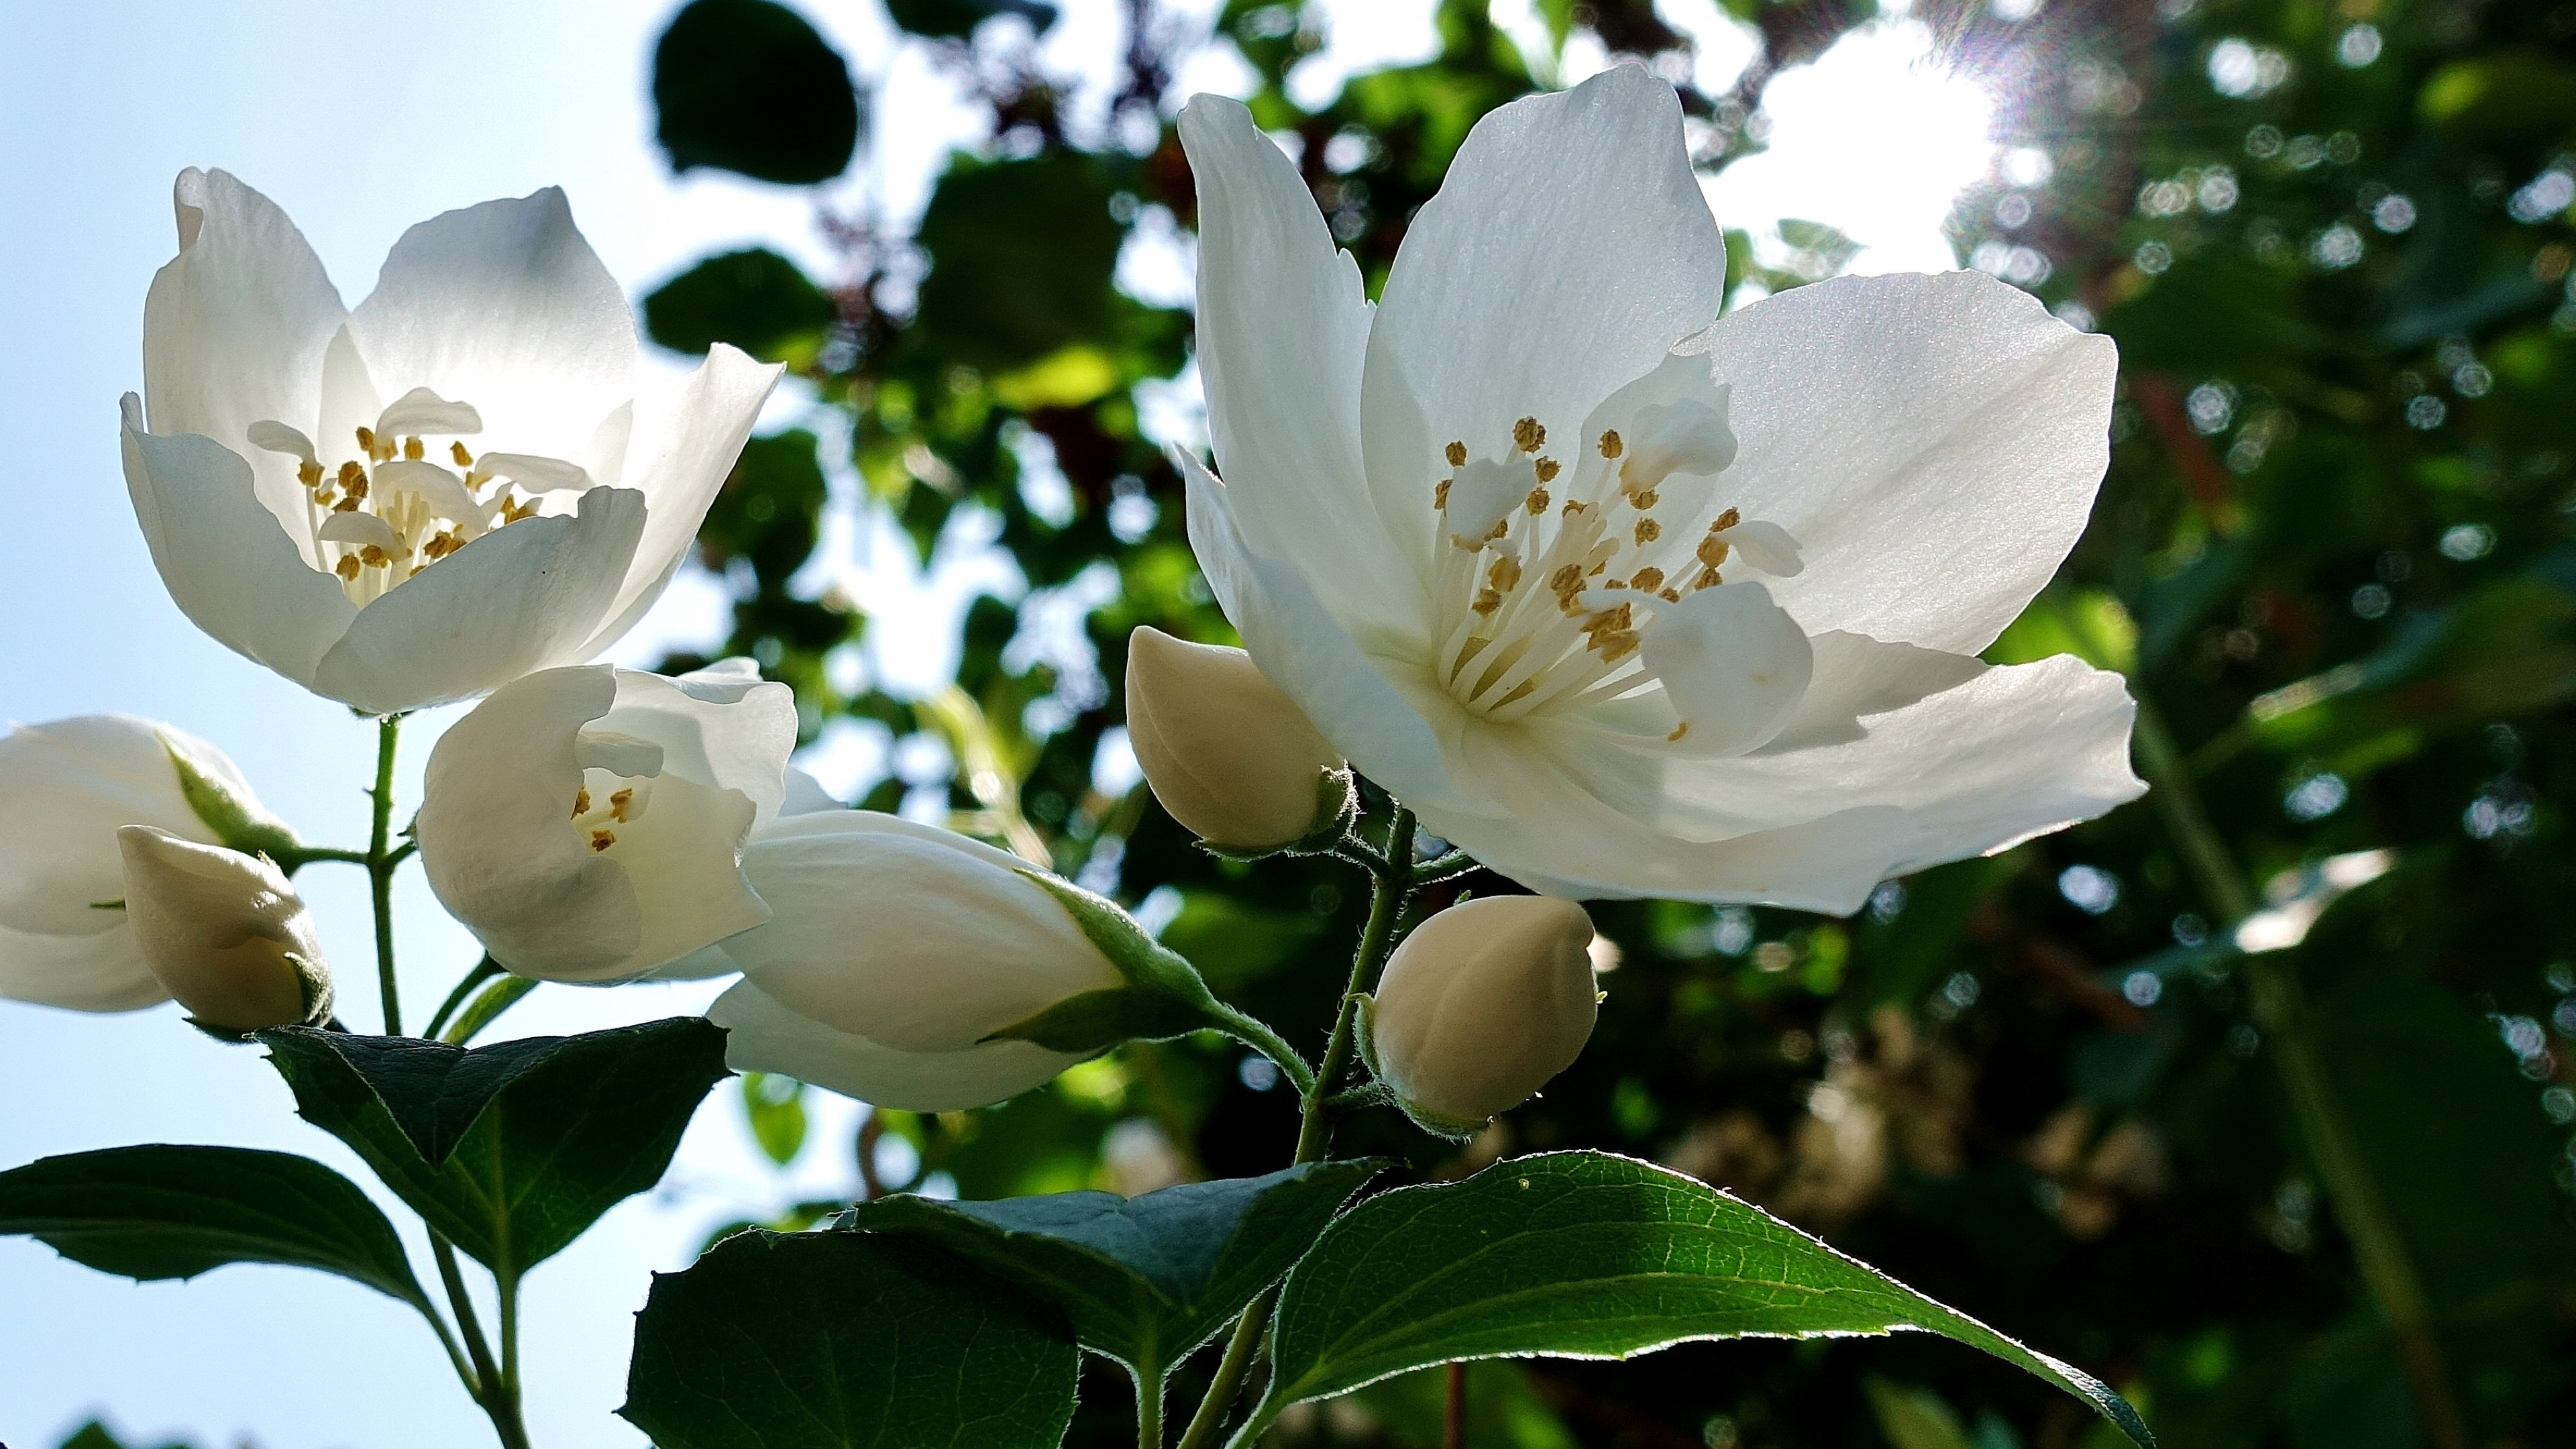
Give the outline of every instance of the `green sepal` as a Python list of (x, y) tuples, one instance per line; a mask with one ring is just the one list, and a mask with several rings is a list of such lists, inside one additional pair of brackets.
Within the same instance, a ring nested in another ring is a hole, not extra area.
[(980, 1040), (1026, 1040), (1049, 1050), (1090, 1056), (1128, 1040), (1159, 1040), (1183, 1035), (1212, 1026), (1204, 1014), (1175, 999), (1129, 986), (1080, 993), (1031, 1017), (987, 1035)]
[(193, 812), (225, 847), (247, 854), (265, 855), (289, 872), (303, 860), (303, 847), (299, 838), (282, 822), (255, 810), (251, 805), (201, 769), (165, 735), (160, 740), (177, 774), (183, 796)]
[[(1062, 904), (1086, 937), (1127, 981), (1131, 990), (1178, 1005), (1205, 1018), (1200, 1025), (1216, 1026), (1221, 1008), (1193, 965), (1184, 957), (1157, 942), (1133, 917), (1113, 902), (1050, 873), (1024, 868), (1017, 872), (1045, 890)], [(1007, 1035), (1017, 1030), (1016, 1026), (996, 1035)], [(1086, 995), (1114, 994), (1115, 989)]]
[(1305, 836), (1284, 845), (1254, 849), (1227, 846), (1204, 840), (1196, 842), (1202, 851), (1222, 859), (1250, 862), (1276, 855), (1328, 855), (1343, 845), (1359, 816), (1360, 800), (1352, 772), (1346, 767), (1320, 771), (1317, 785), (1315, 823)]

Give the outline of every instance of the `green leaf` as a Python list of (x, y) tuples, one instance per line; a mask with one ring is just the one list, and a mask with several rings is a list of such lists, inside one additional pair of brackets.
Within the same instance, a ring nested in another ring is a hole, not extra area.
[(1016, 15), (1027, 21), (1033, 31), (1042, 35), (1058, 17), (1056, 7), (1041, 0), (887, 0), (888, 14), (900, 28), (912, 34), (932, 38), (967, 39), (982, 22), (1003, 15)]
[(359, 1188), (328, 1167), (297, 1155), (219, 1146), (141, 1145), (50, 1157), (0, 1174), (0, 1233), (32, 1235), (75, 1262), (140, 1281), (184, 1279), (230, 1263), (268, 1263), (315, 1268), (350, 1279), (425, 1309), (426, 1300), (390, 1222)]
[(842, 1222), (861, 1231), (927, 1238), (1067, 1314), (1079, 1344), (1123, 1363), (1148, 1385), (1215, 1334), (1302, 1255), (1352, 1193), (1389, 1163), (1372, 1159), (1302, 1165), (1260, 1177), (1178, 1185), (1130, 1199), (1108, 1192), (1084, 1191), (983, 1202), (951, 1202), (901, 1195), (855, 1206)]
[(653, 96), (658, 115), (657, 138), (678, 172), (710, 165), (765, 181), (793, 185), (827, 182), (848, 167), (861, 132), (858, 94), (844, 60), (799, 14), (770, 0), (691, 0), (672, 20), (654, 50)]
[(1077, 342), (1106, 340), (1117, 314), (1112, 278), (1125, 231), (1109, 210), (1114, 188), (1099, 159), (1079, 153), (1052, 150), (1036, 158), (985, 163), (961, 158), (943, 175), (919, 225), (918, 241), (931, 258), (931, 270), (921, 284), (914, 332), (944, 358), (999, 375), (1036, 363)]
[(1501, 1162), (1460, 1183), (1399, 1189), (1376, 1197), (1335, 1222), (1288, 1277), (1273, 1325), (1274, 1378), (1240, 1445), (1292, 1402), (1340, 1394), (1397, 1373), (1448, 1361), (1500, 1356), (1624, 1358), (1687, 1341), (1736, 1337), (1878, 1334), (1906, 1328), (1939, 1333), (2012, 1362), (2084, 1398), (2142, 1446), (2154, 1441), (2132, 1407), (2092, 1377), (2023, 1347), (1752, 1207), (1688, 1177), (1639, 1161), (1593, 1152), (1567, 1152)]
[(741, 1090), (747, 1123), (758, 1146), (776, 1165), (785, 1166), (797, 1156), (806, 1138), (809, 1118), (804, 1105), (805, 1085), (792, 1078), (774, 1074), (753, 1072), (742, 1075)]
[(469, 1050), (441, 1043), (290, 1028), (259, 1033), (307, 1119), (352, 1146), (399, 1196), (464, 1251), (499, 1272), (520, 1273), (566, 1246), (611, 1206), (657, 1182), (700, 1099), (724, 1074), (722, 1029), (689, 1016), (569, 1037), (533, 1038)]
[(648, 334), (660, 345), (684, 353), (701, 354), (717, 343), (728, 343), (765, 361), (801, 364), (810, 361), (839, 314), (831, 298), (804, 275), (794, 262), (769, 249), (756, 247), (709, 257), (650, 293), (642, 304)]
[(626, 1403), (618, 1412), (665, 1449), (1055, 1449), (1071, 1420), (1078, 1353), (1056, 1316), (937, 1249), (868, 1234), (753, 1232), (734, 1235), (679, 1274), (657, 1275), (637, 1325)]

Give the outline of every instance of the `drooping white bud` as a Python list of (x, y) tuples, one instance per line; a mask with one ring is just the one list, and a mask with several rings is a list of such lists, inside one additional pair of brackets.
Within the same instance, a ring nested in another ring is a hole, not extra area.
[(1233, 852), (1263, 852), (1293, 845), (1338, 819), (1348, 793), (1343, 759), (1288, 696), (1265, 678), (1243, 650), (1185, 642), (1149, 626), (1132, 632), (1126, 674), (1126, 701), (1132, 746), (1154, 794), (1176, 820), (1212, 845)]
[(1598, 997), (1588, 949), (1595, 932), (1579, 904), (1551, 897), (1508, 896), (1473, 900), (1440, 912), (1415, 929), (1389, 960), (1368, 1016), (1370, 1061), (1408, 1113), (1429, 1129), (1461, 1136), (1526, 1100), (1578, 1057), (1595, 1024)]
[(189, 1009), (198, 1024), (218, 1032), (247, 1033), (264, 1028), (317, 1022), (328, 1017), (331, 989), (316, 930), (307, 909), (279, 869), (266, 858), (188, 840), (148, 825), (127, 825), (116, 832), (124, 861), (125, 911), (144, 961), (166, 990)]

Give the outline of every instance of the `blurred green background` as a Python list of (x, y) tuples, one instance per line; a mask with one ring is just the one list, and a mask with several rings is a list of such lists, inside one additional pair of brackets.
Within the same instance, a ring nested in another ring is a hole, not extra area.
[[(1172, 127), (1174, 79), (1214, 48), (1239, 54), (1261, 125), (1280, 137), (1373, 287), (1479, 114), (1611, 59), (1636, 59), (1680, 86), (1696, 160), (1711, 177), (1765, 153), (1764, 92), (1853, 33), (1903, 32), (1992, 98), (1993, 162), (1951, 208), (1954, 253), (2120, 342), (2114, 457), (2086, 540), (1992, 658), (2074, 651), (2131, 677), (2151, 798), (2078, 830), (1889, 884), (1852, 920), (1650, 903), (1595, 909), (1619, 951), (1598, 1036), (1577, 1067), (1462, 1153), (1372, 1113), (1342, 1141), (1450, 1177), (1506, 1152), (1586, 1144), (1652, 1158), (1738, 1192), (1944, 1300), (2113, 1381), (2174, 1446), (2538, 1446), (2576, 1442), (2576, 1113), (2570, 695), (2576, 695), (2576, 4), (2461, 0), (1927, 0), (1901, 19), (1859, 0), (1727, 0), (1752, 59), (1715, 68), (1646, 0), (1547, 1), (1506, 31), (1479, 0), (1441, 4), (1435, 57), (1320, 88), (1289, 79), (1323, 38), (1297, 5), (1230, 0), (1212, 38), (1134, 0), (1119, 85), (1083, 108), (1028, 44), (1056, 19), (1045, 0), (888, 0), (988, 114), (990, 143), (949, 159), (917, 224), (820, 209), (829, 267), (806, 244), (713, 255), (645, 299), (652, 337), (680, 355), (724, 340), (792, 366), (822, 422), (754, 442), (701, 535), (726, 642), (796, 687), (819, 758), (875, 760), (867, 805), (955, 824), (1133, 903), (1231, 999), (1318, 1040), (1365, 892), (1334, 862), (1223, 863), (1199, 852), (1135, 782), (1114, 688), (1134, 625), (1231, 643), (1183, 540), (1178, 480), (1152, 438), (1188, 430), (1188, 311), (1131, 279), (1139, 252), (1186, 259), (1193, 188)], [(1477, 1367), (1472, 1446), (2074, 1448), (2111, 1433), (2041, 1385), (1941, 1341), (1689, 1345), (1630, 1365), (1537, 1362)], [(1294, 1132), (1289, 1095), (1236, 1047), (1182, 1043), (1127, 1048), (1001, 1108), (935, 1117), (880, 1113), (846, 1150), (852, 1194), (932, 1184), (976, 1197), (1269, 1171)], [(849, 64), (793, 11), (761, 0), (696, 0), (676, 14), (653, 64), (660, 142), (670, 160), (795, 187), (828, 183), (906, 116), (854, 92)], [(918, 625), (816, 563), (854, 510), (894, 530), (925, 570), (1015, 566), (1029, 592), (975, 597), (945, 685), (887, 669)], [(2330, 855), (2389, 848), (2396, 869), (2337, 902), (2292, 949), (2240, 955), (2234, 922)], [(1291, 1420), (1278, 1442), (1435, 1445), (1437, 1384), (1400, 1380)], [(1858, 239), (1799, 222), (1729, 235), (1737, 306), (1852, 265)], [(740, 1088), (754, 1136), (783, 1164), (806, 1144), (802, 1090), (756, 1078)], [(1124, 1442), (1125, 1387), (1099, 1373), (1072, 1442)]]

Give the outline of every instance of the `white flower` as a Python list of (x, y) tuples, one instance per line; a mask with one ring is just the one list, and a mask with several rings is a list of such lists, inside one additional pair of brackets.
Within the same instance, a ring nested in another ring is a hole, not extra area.
[(1128, 981), (1055, 896), (1024, 874), (1025, 862), (962, 836), (871, 811), (825, 811), (781, 820), (760, 830), (746, 852), (745, 868), (775, 917), (716, 948), (745, 973), (708, 1013), (729, 1030), (728, 1063), (737, 1069), (784, 1073), (882, 1106), (928, 1112), (999, 1102), (1046, 1081), (1088, 1053), (1055, 1051), (1022, 1039), (989, 1039), (1077, 996), (1122, 988)]
[(1848, 913), (1882, 877), (1987, 850), (2097, 814), (2140, 793), (2125, 756), (2132, 707), (2120, 679), (2067, 658), (1993, 669), (1974, 658), (2043, 586), (2084, 526), (2106, 457), (2114, 347), (2057, 322), (2031, 297), (1976, 273), (1840, 279), (1799, 288), (1719, 319), (1726, 251), (1690, 170), (1673, 91), (1630, 66), (1563, 93), (1515, 101), (1478, 122), (1438, 195), (1417, 213), (1374, 309), (1288, 161), (1234, 101), (1199, 96), (1181, 118), (1201, 206), (1198, 342), (1222, 484), (1186, 457), (1192, 544), (1256, 663), (1356, 766), (1485, 864), (1551, 894), (1764, 902)]
[[(425, 872), (444, 906), (478, 936), (496, 961), (518, 974), (559, 981), (613, 982), (665, 967), (770, 915), (740, 868), (744, 844), (755, 822), (779, 814), (798, 725), (789, 687), (759, 680), (752, 661), (737, 658), (676, 679), (603, 665), (546, 670), (506, 684), (449, 728), (430, 756), (416, 831)], [(733, 968), (711, 958), (667, 974), (714, 974)]]
[(18, 726), (0, 742), (0, 996), (85, 1011), (123, 1011), (154, 1005), (169, 995), (143, 959), (127, 909), (124, 859), (117, 832), (127, 825), (151, 826), (181, 839), (217, 845), (223, 834), (201, 817), (189, 798), (189, 776), (214, 813), (284, 841), (293, 837), (260, 807), (248, 783), (221, 750), (174, 727), (120, 714), (100, 714)]
[(1435, 1130), (1465, 1133), (1526, 1100), (1577, 1059), (1595, 1026), (1598, 996), (1589, 953), (1595, 930), (1582, 907), (1551, 897), (1513, 895), (1472, 900), (1434, 914), (1411, 933), (1389, 959), (1368, 1014), (1368, 1043), (1373, 1067), (1410, 1114)]
[(301, 234), (275, 204), (226, 173), (190, 170), (175, 185), (181, 251), (155, 278), (145, 306), (145, 390), (123, 401), (125, 471), (138, 518), (165, 583), (187, 616), (223, 643), (320, 693), (378, 715), (471, 696), (543, 667), (581, 662), (615, 642), (649, 607), (676, 569), (779, 372), (722, 345), (669, 399), (638, 405), (635, 325), (624, 295), (575, 227), (559, 190), (453, 211), (411, 228), (390, 252), (374, 293), (348, 311)]
[(303, 902), (275, 864), (265, 858), (188, 840), (149, 825), (127, 825), (117, 832), (123, 857), (126, 912), (142, 956), (162, 985), (207, 1029), (235, 1033), (326, 1020), (332, 995), (316, 928)]
[(1243, 650), (1183, 641), (1145, 625), (1131, 632), (1124, 695), (1134, 753), (1156, 797), (1177, 821), (1209, 843), (1228, 850), (1258, 852), (1290, 846), (1338, 820), (1350, 791), (1344, 762), (1286, 695), (1262, 676)]

